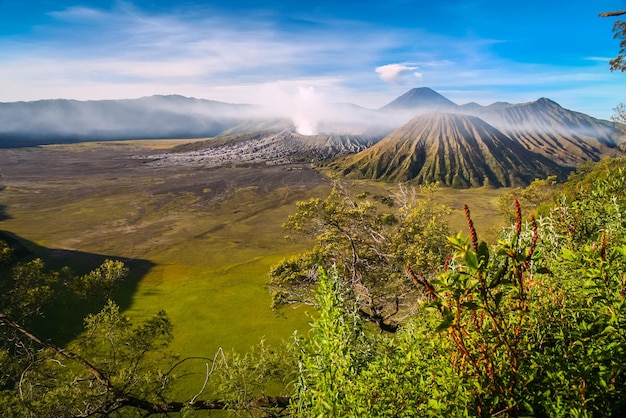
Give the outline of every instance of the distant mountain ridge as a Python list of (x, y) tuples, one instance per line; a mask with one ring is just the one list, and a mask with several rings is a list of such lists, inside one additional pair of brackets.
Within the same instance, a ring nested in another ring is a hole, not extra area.
[[(486, 106), (473, 103), (460, 106), (444, 100), (435, 92), (423, 88), (410, 91), (393, 102), (405, 112), (412, 111), (419, 114), (371, 147), (359, 153), (334, 161), (332, 166), (347, 177), (397, 181), (434, 182), (451, 187), (504, 186), (525, 186), (535, 179), (555, 175), (562, 177), (582, 162), (595, 161), (608, 156), (624, 156), (626, 132), (623, 126), (565, 109), (551, 99), (541, 98), (533, 102), (514, 104), (501, 102)], [(434, 114), (430, 109), (438, 110)]]
[(584, 161), (595, 161), (608, 156), (623, 156), (626, 151), (626, 126), (566, 109), (548, 98), (517, 104), (498, 102), (485, 106), (475, 103), (458, 105), (430, 88), (423, 87), (410, 90), (379, 109), (369, 109), (349, 103), (327, 104), (322, 108), (285, 109), (277, 113), (261, 106), (228, 103), (177, 96), (154, 96), (137, 99), (90, 101), (62, 100), (44, 100), (33, 102), (0, 103), (0, 147), (31, 146), (50, 143), (145, 138), (213, 138), (184, 150), (178, 149), (161, 161), (198, 161), (234, 164), (241, 162), (277, 164), (333, 160), (330, 164), (348, 176), (394, 181), (433, 181), (457, 187), (524, 185), (538, 177), (554, 174), (562, 175)]
[(482, 106), (476, 103), (457, 105), (429, 88), (414, 88), (382, 108), (387, 108), (393, 104), (400, 105), (404, 114), (425, 114), (433, 110), (477, 116), (521, 144), (528, 150), (549, 158), (561, 165), (568, 167), (575, 167), (584, 161), (596, 161), (604, 157), (623, 155), (626, 139), (626, 130), (624, 126), (608, 121), (597, 119), (585, 114), (566, 109), (548, 98), (541, 98), (532, 102), (513, 104), (505, 102), (497, 102), (487, 106)]
[(541, 98), (533, 102), (517, 104), (503, 104), (473, 110), (471, 113), (480, 117), (512, 138), (516, 139), (529, 150), (536, 152), (553, 159), (563, 165), (574, 167), (585, 161), (595, 161), (605, 156), (619, 155), (618, 147), (624, 132), (614, 123), (597, 119), (584, 114), (565, 109), (555, 102), (546, 98)]
[(145, 138), (194, 138), (215, 135), (240, 123), (245, 119), (249, 119), (254, 107), (250, 105), (237, 105), (208, 100), (189, 98), (172, 94), (171, 96), (153, 96), (135, 99), (87, 101), (60, 99), (26, 102), (0, 103), (0, 147), (7, 146), (34, 145), (46, 143)]

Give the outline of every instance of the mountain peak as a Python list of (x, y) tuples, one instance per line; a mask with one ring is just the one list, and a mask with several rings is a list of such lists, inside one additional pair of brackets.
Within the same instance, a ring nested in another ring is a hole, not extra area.
[(430, 109), (453, 108), (458, 106), (456, 104), (437, 92), (427, 87), (423, 87), (419, 88), (413, 88), (383, 107), (382, 109), (388, 110), (429, 108)]
[(510, 106), (511, 104), (511, 103), (504, 101), (497, 101), (493, 103), (488, 106), (494, 107), (501, 106)]
[(542, 97), (535, 101), (536, 105), (537, 104), (545, 106), (555, 106), (560, 108), (561, 106), (557, 103), (554, 101), (550, 99), (545, 97)]

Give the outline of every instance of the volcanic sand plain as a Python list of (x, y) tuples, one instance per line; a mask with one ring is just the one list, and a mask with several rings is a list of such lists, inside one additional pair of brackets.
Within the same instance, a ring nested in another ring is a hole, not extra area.
[[(313, 240), (286, 241), (281, 226), (294, 211), (296, 201), (327, 196), (331, 186), (329, 178), (307, 165), (204, 168), (199, 165), (152, 165), (150, 156), (188, 140), (137, 140), (58, 145), (0, 150), (0, 229), (21, 240), (37, 256), (41, 256), (51, 267), (70, 266), (80, 273), (95, 267), (105, 258), (123, 259), (130, 268), (129, 278), (117, 296), (126, 315), (134, 319), (148, 318), (163, 308), (173, 321), (175, 337), (171, 349), (183, 356), (213, 356), (217, 349), (246, 351), (263, 337), (272, 345), (288, 339), (295, 329), (306, 332), (308, 321), (304, 308), (285, 309), (278, 313), (270, 309), (270, 297), (265, 285), (270, 267), (282, 259), (310, 248)], [(496, 211), (499, 196), (506, 190), (482, 189), (464, 190), (440, 189), (435, 198), (451, 207), (451, 232), (466, 231), (462, 205), (470, 205), (477, 230), (493, 237), (503, 221)], [(346, 182), (353, 193), (386, 194), (396, 186), (391, 184), (371, 182)], [(57, 318), (61, 322), (75, 323), (80, 318)]]

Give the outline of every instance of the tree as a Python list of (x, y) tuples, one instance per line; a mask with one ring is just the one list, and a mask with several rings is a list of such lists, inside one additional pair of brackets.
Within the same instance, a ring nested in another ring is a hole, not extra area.
[[(620, 50), (617, 57), (610, 61), (610, 65), (611, 71), (617, 70), (622, 72), (626, 71), (626, 62), (624, 59), (626, 55), (626, 22), (621, 20), (616, 20), (614, 24), (613, 30), (615, 34), (614, 37), (621, 40), (620, 43)], [(614, 17), (624, 15), (626, 14), (626, 10), (620, 10), (622, 11), (617, 11), (601, 13), (599, 17)]]
[(421, 201), (417, 199), (415, 190), (401, 185), (393, 199), (377, 199), (388, 203), (395, 201), (398, 207), (393, 212), (389, 206), (362, 199), (358, 201), (351, 198), (343, 187), (336, 185), (326, 199), (315, 198), (296, 204), (296, 211), (283, 226), (288, 231), (315, 238), (315, 244), (311, 252), (286, 260), (271, 269), (269, 285), (273, 292), (274, 303), (277, 307), (293, 303), (313, 304), (314, 289), (317, 284), (319, 266), (328, 269), (335, 265), (351, 293), (351, 297), (358, 302), (360, 315), (383, 331), (397, 332), (399, 322), (394, 319), (410, 312), (420, 293), (406, 277), (403, 267), (407, 262), (411, 263), (421, 275), (433, 275), (446, 258), (445, 237), (447, 233), (446, 208), (436, 206), (432, 197), (437, 187), (431, 185), (421, 188), (427, 197)]
[[(67, 348), (59, 347), (49, 341), (44, 341), (4, 315), (0, 315), (0, 325), (13, 333), (13, 341), (20, 338), (20, 344), (27, 349), (28, 363), (26, 367), (16, 366), (8, 349), (0, 353), (4, 374), (2, 382), (4, 387), (0, 388), (0, 412), (3, 416), (36, 417), (77, 417), (100, 416), (144, 414), (165, 414), (196, 410), (253, 409), (270, 410), (287, 408), (290, 397), (264, 395), (236, 403), (230, 394), (210, 400), (200, 399), (204, 391), (204, 387), (194, 396), (183, 401), (169, 400), (169, 393), (175, 380), (175, 370), (188, 359), (177, 360), (166, 350), (172, 338), (172, 325), (163, 310), (136, 326), (121, 314), (117, 305), (110, 300), (102, 311), (85, 319), (85, 332)], [(205, 359), (207, 366), (207, 381), (214, 370), (228, 365), (216, 359)], [(256, 373), (256, 379), (267, 379), (268, 375)], [(267, 357), (262, 357), (259, 365), (267, 365)], [(238, 393), (251, 394), (242, 390), (232, 391)], [(170, 363), (164, 370), (158, 366)], [(14, 376), (8, 376), (9, 368)]]
[(626, 124), (626, 106), (622, 103), (620, 103), (613, 109), (614, 113), (611, 119), (615, 122), (619, 123)]
[[(610, 68), (612, 72), (617, 70), (622, 72), (626, 71), (626, 22), (621, 20), (616, 20), (613, 27), (614, 34), (614, 38), (620, 39), (620, 48), (617, 58), (610, 60)], [(614, 110), (614, 114), (611, 119), (616, 122), (622, 123), (626, 123), (626, 110), (623, 103), (620, 103)], [(626, 10), (620, 10), (622, 11), (617, 11), (601, 13), (599, 17), (614, 17), (624, 15), (626, 14)]]

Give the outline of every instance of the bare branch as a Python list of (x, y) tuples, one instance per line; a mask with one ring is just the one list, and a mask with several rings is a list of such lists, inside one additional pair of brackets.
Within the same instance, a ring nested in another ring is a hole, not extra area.
[(205, 390), (208, 383), (210, 376), (214, 373), (216, 366), (218, 357), (221, 356), (223, 362), (225, 363), (226, 361), (223, 351), (220, 346), (215, 355), (210, 369), (208, 363), (205, 363), (206, 367), (206, 374), (204, 383), (200, 391), (191, 399), (190, 403), (195, 403), (197, 399)]
[(109, 379), (101, 372), (86, 360), (74, 353), (50, 343), (43, 341), (23, 328), (16, 322), (10, 319), (4, 314), (0, 314), (0, 323), (3, 322), (10, 327), (17, 331), (23, 336), (32, 341), (44, 347), (51, 349), (61, 355), (76, 362), (82, 366), (91, 374), (103, 385), (109, 387)]
[(620, 11), (608, 12), (600, 13), (599, 16), (602, 17), (614, 17), (624, 15), (626, 14), (626, 10), (622, 10)]

